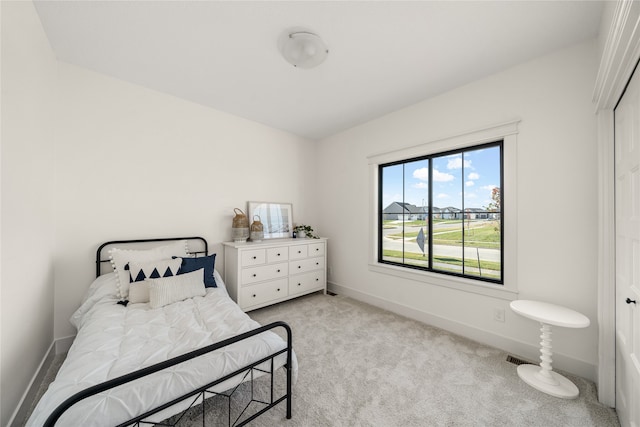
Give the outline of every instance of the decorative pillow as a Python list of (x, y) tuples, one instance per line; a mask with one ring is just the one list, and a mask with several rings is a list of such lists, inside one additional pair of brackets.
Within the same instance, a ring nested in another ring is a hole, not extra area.
[(149, 300), (151, 308), (157, 308), (197, 296), (204, 296), (206, 292), (204, 284), (204, 269), (200, 269), (189, 273), (158, 279), (145, 279), (149, 286)]
[(202, 269), (204, 269), (204, 282), (206, 287), (217, 287), (214, 275), (216, 254), (209, 255), (211, 256), (192, 258), (183, 258), (182, 261), (181, 267), (177, 274), (179, 275)]
[(158, 278), (173, 276), (177, 274), (180, 268), (182, 262), (182, 258), (174, 257), (176, 258), (140, 263), (131, 262), (128, 264), (128, 268), (130, 275), (130, 282), (139, 282), (149, 278), (153, 279)]
[(145, 280), (143, 281), (130, 283), (129, 290), (129, 294), (128, 298), (130, 304), (141, 303), (146, 303), (150, 302), (150, 296), (149, 283)]
[(111, 262), (117, 277), (117, 282), (119, 297), (123, 300), (127, 298), (128, 294), (130, 278), (129, 273), (124, 267), (131, 262), (140, 263), (172, 258), (173, 256), (180, 257), (184, 257), (188, 256), (187, 240), (181, 240), (170, 244), (147, 250), (134, 250), (114, 248), (109, 251)]

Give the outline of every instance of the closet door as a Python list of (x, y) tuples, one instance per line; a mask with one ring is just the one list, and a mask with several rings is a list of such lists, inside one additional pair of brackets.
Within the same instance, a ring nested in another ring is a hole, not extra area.
[(615, 193), (616, 263), (616, 409), (622, 426), (640, 427), (640, 253), (640, 72), (636, 71), (615, 110)]

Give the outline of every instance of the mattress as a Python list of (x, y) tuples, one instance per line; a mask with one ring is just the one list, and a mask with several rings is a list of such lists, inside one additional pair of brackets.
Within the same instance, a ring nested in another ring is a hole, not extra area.
[[(118, 304), (115, 273), (111, 273), (98, 277), (91, 285), (81, 305), (70, 320), (79, 331), (56, 377), (37, 405), (26, 426), (42, 426), (51, 412), (67, 398), (86, 388), (256, 328), (261, 325), (251, 319), (229, 298), (220, 274), (215, 272), (218, 288), (207, 288), (204, 296), (191, 298), (152, 310), (148, 303), (123, 305)], [(260, 359), (286, 347), (286, 342), (273, 332), (266, 332), (224, 348), (81, 401), (64, 413), (55, 425), (62, 426), (112, 426), (123, 422)], [(158, 422), (184, 409), (188, 403), (163, 410), (151, 418)], [(217, 393), (231, 389), (241, 382), (242, 377), (236, 376), (212, 388)], [(286, 364), (286, 352), (274, 358), (277, 369)], [(297, 377), (297, 361), (294, 354), (292, 358), (292, 379)]]

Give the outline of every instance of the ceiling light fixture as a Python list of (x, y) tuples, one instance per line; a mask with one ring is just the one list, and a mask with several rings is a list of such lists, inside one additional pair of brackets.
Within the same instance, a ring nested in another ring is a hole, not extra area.
[(290, 63), (296, 67), (301, 68), (312, 68), (317, 66), (324, 62), (328, 54), (328, 50), (325, 44), (319, 36), (311, 32), (303, 30), (297, 31), (287, 31), (279, 38), (279, 49), (284, 58)]

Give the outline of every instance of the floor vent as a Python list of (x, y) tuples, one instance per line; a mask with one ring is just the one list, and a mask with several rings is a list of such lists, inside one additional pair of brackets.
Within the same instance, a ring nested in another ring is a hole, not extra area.
[(336, 296), (337, 294), (331, 291), (327, 291), (327, 294), (331, 296)]
[(507, 362), (517, 365), (528, 364), (532, 364), (531, 362), (509, 355), (508, 355), (506, 359)]

